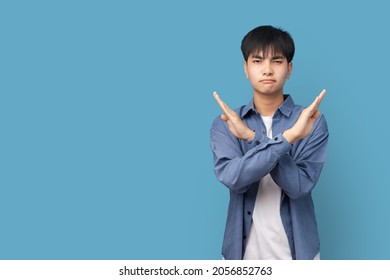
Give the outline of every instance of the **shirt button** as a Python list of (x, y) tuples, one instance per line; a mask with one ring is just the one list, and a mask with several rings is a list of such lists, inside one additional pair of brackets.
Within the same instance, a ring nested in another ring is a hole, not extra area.
[(274, 140), (277, 141), (278, 139), (278, 137), (275, 137)]
[(244, 233), (243, 237), (244, 241), (246, 239), (246, 235)]
[(264, 129), (262, 132), (264, 135), (266, 133)]
[(255, 142), (256, 145), (259, 145), (261, 142), (257, 140)]
[(250, 215), (252, 214), (251, 211), (247, 211), (247, 214)]

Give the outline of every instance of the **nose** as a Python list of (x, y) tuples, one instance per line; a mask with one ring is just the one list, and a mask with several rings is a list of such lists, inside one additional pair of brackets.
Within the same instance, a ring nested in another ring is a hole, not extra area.
[(265, 76), (269, 76), (273, 75), (273, 69), (271, 63), (269, 61), (265, 61), (263, 65), (264, 65), (263, 71), (263, 75)]

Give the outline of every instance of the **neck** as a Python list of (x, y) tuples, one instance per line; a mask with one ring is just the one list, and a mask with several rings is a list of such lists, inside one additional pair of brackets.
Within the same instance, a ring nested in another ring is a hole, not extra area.
[(263, 95), (265, 94), (254, 93), (254, 104), (256, 111), (260, 113), (263, 116), (273, 116), (275, 112), (280, 106), (284, 101), (284, 97), (282, 92), (278, 94)]

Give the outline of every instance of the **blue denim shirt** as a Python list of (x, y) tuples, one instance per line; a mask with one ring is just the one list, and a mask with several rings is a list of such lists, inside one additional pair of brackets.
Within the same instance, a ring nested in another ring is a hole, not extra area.
[(252, 141), (248, 141), (236, 138), (229, 130), (227, 124), (218, 116), (214, 121), (210, 131), (211, 140), (210, 144), (214, 159), (214, 171), (219, 181), (229, 188), (230, 196), (222, 253), (225, 259), (243, 259), (247, 239), (252, 221), (252, 216), (260, 179), (269, 173), (282, 190), (280, 212), (282, 221), (289, 243), (293, 259), (312, 259), (319, 253), (320, 245), (314, 208), (311, 192), (318, 180), (325, 160), (328, 137), (328, 130), (326, 121), (323, 115), (318, 118), (311, 133), (306, 137), (290, 145), (281, 134), (294, 125), (304, 107), (295, 105), (290, 95), (284, 95), (285, 101), (277, 110), (274, 115), (272, 129), (274, 137), (270, 140), (266, 134), (266, 129), (260, 115), (255, 109), (252, 100), (248, 105), (240, 107), (236, 111), (249, 128), (255, 130), (255, 137)]

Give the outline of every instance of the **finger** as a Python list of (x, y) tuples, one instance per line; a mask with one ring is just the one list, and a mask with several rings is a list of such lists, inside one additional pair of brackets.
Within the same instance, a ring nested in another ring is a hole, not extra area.
[(318, 110), (316, 110), (312, 116), (312, 119), (316, 120), (320, 115), (320, 111)]
[(305, 111), (307, 111), (309, 115), (311, 115), (317, 110), (319, 103), (319, 97), (317, 96), (313, 102), (307, 107)]
[(326, 93), (326, 91), (324, 88), (319, 95), (318, 95), (316, 99), (317, 99), (316, 106), (317, 104), (317, 109), (320, 104)]
[(320, 94), (319, 96), (322, 101), (323, 97), (326, 95), (326, 89), (323, 89)]
[(229, 119), (225, 114), (223, 114), (220, 116), (223, 121), (227, 122)]
[(215, 92), (213, 93), (214, 97), (218, 103), (224, 113), (229, 117), (229, 115), (233, 114), (234, 112), (229, 106), (224, 103), (217, 93), (217, 92), (213, 91)]
[(321, 103), (323, 99), (326, 94), (326, 90), (324, 89), (323, 89), (318, 97), (319, 99), (319, 103)]
[(314, 101), (307, 107), (308, 111), (312, 114), (314, 114), (314, 113), (318, 108), (320, 104), (326, 93), (326, 91), (325, 89), (321, 91), (320, 95), (316, 97)]
[(219, 96), (215, 90), (213, 93), (213, 95), (214, 97), (217, 102), (224, 113), (226, 113), (226, 106), (225, 104)]

